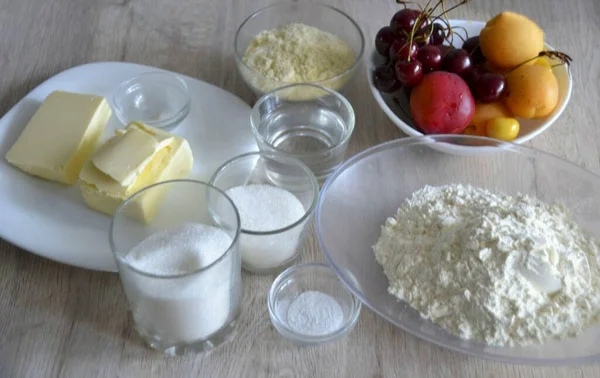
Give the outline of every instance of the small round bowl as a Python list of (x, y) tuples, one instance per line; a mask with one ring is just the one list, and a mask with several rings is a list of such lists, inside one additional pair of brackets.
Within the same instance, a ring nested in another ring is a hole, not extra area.
[[(268, 307), (271, 320), (277, 331), (284, 337), (299, 345), (318, 345), (327, 343), (337, 340), (346, 335), (353, 329), (357, 322), (361, 308), (361, 302), (345, 288), (336, 276), (325, 263), (306, 263), (292, 266), (280, 274), (273, 283), (268, 295)], [(291, 328), (287, 320), (287, 311), (294, 299), (304, 292), (313, 290), (327, 294), (336, 300), (342, 309), (343, 313), (343, 320), (338, 328), (334, 331), (325, 335), (315, 336), (298, 333)]]
[(233, 199), (240, 213), (242, 226), (239, 247), (241, 252), (243, 268), (247, 271), (258, 274), (270, 274), (281, 271), (291, 265), (298, 257), (311, 224), (319, 193), (319, 186), (313, 173), (304, 163), (292, 157), (264, 152), (255, 152), (239, 155), (224, 163), (215, 172), (210, 180), (210, 184), (228, 193), (228, 190), (235, 187), (253, 185), (265, 185), (279, 188), (288, 191), (301, 203), (304, 213), (301, 217), (292, 223), (280, 228), (263, 230), (249, 229), (244, 228), (247, 214), (242, 209)]
[(185, 80), (173, 73), (158, 72), (150, 72), (135, 76), (125, 81), (118, 86), (113, 97), (113, 102), (116, 115), (124, 125), (134, 121), (138, 121), (157, 128), (168, 130), (172, 129), (187, 117), (190, 111), (191, 96)]
[(365, 43), (364, 36), (358, 24), (349, 16), (343, 12), (330, 6), (312, 3), (286, 2), (265, 7), (252, 14), (241, 24), (236, 33), (234, 45), (236, 64), (243, 79), (250, 89), (259, 97), (274, 89), (294, 83), (270, 80), (265, 78), (259, 73), (245, 64), (242, 59), (250, 43), (256, 35), (265, 30), (270, 30), (289, 23), (302, 23), (330, 33), (339, 37), (355, 52), (355, 62), (345, 71), (336, 76), (326, 80), (311, 82), (341, 92), (355, 75), (362, 59)]
[[(388, 94), (382, 93), (374, 86), (372, 76), (376, 67), (383, 63), (383, 58), (374, 50), (367, 66), (367, 75), (370, 88), (377, 103), (392, 122), (408, 136), (420, 136), (424, 134), (416, 129), (409, 113), (409, 101), (404, 92), (400, 91), (394, 94)], [(551, 126), (562, 113), (570, 100), (572, 89), (572, 79), (570, 71), (567, 65), (562, 65), (553, 68), (553, 72), (557, 79), (559, 87), (559, 98), (557, 106), (551, 114), (544, 118), (527, 120), (519, 119), (520, 129), (518, 136), (512, 143), (521, 144), (539, 135)], [(469, 37), (477, 36), (486, 24), (484, 22), (467, 20), (450, 20), (451, 27), (457, 27), (456, 32), (464, 36), (464, 29)], [(546, 44), (546, 49), (554, 50), (550, 45)], [(460, 154), (463, 148), (460, 148), (454, 152)], [(467, 154), (473, 153), (473, 151), (462, 151)]]
[[(477, 341), (460, 339), (430, 321), (423, 318), (411, 306), (388, 293), (388, 279), (375, 259), (372, 247), (381, 235), (381, 227), (387, 218), (394, 215), (403, 201), (425, 185), (467, 184), (511, 195), (519, 193), (536, 197), (546, 203), (561, 203), (571, 213), (575, 221), (600, 240), (600, 177), (558, 157), (523, 146), (487, 138), (462, 135), (432, 135), (425, 137), (403, 138), (375, 146), (352, 157), (331, 175), (323, 187), (315, 215), (315, 229), (319, 244), (332, 269), (351, 292), (367, 306), (391, 323), (420, 338), (446, 348), (480, 357), (513, 363), (553, 365), (589, 363), (600, 359), (600, 322), (595, 323), (575, 338), (548, 341), (540, 345), (505, 347), (491, 346)], [(496, 150), (481, 156), (455, 156), (444, 153), (437, 147), (450, 145), (460, 147), (466, 143), (484, 145)]]

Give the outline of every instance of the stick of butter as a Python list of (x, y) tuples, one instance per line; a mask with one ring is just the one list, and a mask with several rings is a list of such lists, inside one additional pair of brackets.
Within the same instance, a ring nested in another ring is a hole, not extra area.
[(132, 185), (148, 164), (152, 160), (156, 153), (171, 144), (174, 137), (162, 137), (150, 134), (138, 128), (132, 127), (125, 132), (122, 136), (114, 138), (108, 143), (93, 157), (92, 162), (98, 169), (106, 174), (116, 181), (122, 186), (128, 186)]
[(105, 98), (100, 96), (72, 93), (61, 91), (56, 91), (49, 94), (6, 155), (7, 161), (27, 173), (42, 178), (67, 184), (74, 184), (84, 164), (92, 154), (101, 135), (112, 113), (110, 108)]
[[(190, 172), (193, 164), (193, 156), (188, 142), (184, 139), (137, 122), (132, 122), (124, 129), (116, 131), (114, 136), (105, 143), (84, 166), (80, 174), (81, 182), (80, 186), (83, 197), (88, 206), (96, 210), (109, 215), (114, 215), (118, 207), (129, 197), (136, 192), (150, 185), (160, 182), (184, 177)], [(128, 208), (129, 215), (145, 222), (150, 222), (157, 210), (162, 198), (156, 190), (139, 195)]]

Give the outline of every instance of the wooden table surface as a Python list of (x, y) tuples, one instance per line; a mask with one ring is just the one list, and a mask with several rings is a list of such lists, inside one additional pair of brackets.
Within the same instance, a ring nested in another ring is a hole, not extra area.
[[(244, 275), (244, 301), (239, 330), (236, 338), (209, 354), (176, 358), (164, 356), (145, 347), (132, 328), (127, 316), (126, 303), (117, 274), (96, 272), (71, 267), (38, 257), (0, 240), (0, 377), (255, 377), (339, 376), (344, 377), (429, 377), (445, 376), (468, 377), (599, 377), (599, 365), (552, 368), (521, 366), (486, 361), (450, 351), (420, 340), (392, 326), (364, 307), (355, 331), (342, 341), (324, 347), (299, 349), (286, 342), (272, 329), (266, 307), (266, 295), (273, 277)], [(43, 80), (69, 67), (96, 61), (126, 61), (155, 66), (179, 72), (219, 86), (250, 102), (253, 97), (235, 70), (232, 45), (236, 28), (247, 15), (274, 0), (0, 0), (0, 114), (4, 113)], [(569, 106), (552, 128), (528, 144), (564, 158), (600, 174), (600, 102), (598, 86), (600, 82), (600, 2), (596, 0), (475, 0), (453, 13), (453, 17), (485, 21), (500, 11), (508, 9), (529, 15), (543, 28), (550, 43), (573, 57), (574, 92)], [(349, 152), (353, 154), (377, 143), (403, 136), (380, 110), (370, 94), (363, 70), (347, 94), (356, 111), (357, 121)], [(330, 0), (326, 2), (348, 12), (362, 26), (370, 51), (375, 33), (399, 7), (391, 0)], [(303, 261), (323, 259), (312, 234), (303, 252)]]

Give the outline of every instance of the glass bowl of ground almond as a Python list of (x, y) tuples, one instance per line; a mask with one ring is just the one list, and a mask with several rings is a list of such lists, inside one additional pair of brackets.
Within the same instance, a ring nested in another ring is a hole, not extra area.
[[(556, 156), (523, 146), (482, 137), (458, 135), (437, 135), (399, 139), (375, 146), (352, 157), (331, 174), (323, 186), (315, 214), (315, 229), (320, 247), (332, 269), (353, 295), (372, 310), (396, 326), (428, 342), (470, 355), (512, 363), (546, 365), (577, 364), (599, 361), (600, 355), (600, 177)], [(452, 153), (455, 149), (486, 152), (459, 155)]]
[(240, 25), (235, 37), (235, 56), (237, 68), (246, 84), (258, 97), (275, 89), (295, 83), (310, 83), (320, 85), (336, 91), (342, 91), (355, 75), (360, 64), (364, 51), (365, 40), (360, 27), (350, 16), (335, 8), (325, 5), (310, 3), (289, 2), (269, 6), (255, 12)]

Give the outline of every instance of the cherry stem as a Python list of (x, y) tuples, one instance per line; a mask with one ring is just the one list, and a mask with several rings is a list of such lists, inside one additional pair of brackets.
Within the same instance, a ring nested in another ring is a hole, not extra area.
[(572, 58), (568, 55), (564, 53), (556, 51), (542, 51), (535, 56), (524, 61), (516, 66), (505, 72), (505, 76), (514, 71), (520, 67), (532, 61), (541, 57), (545, 57), (553, 59), (557, 59), (563, 62), (557, 65), (565, 64), (570, 65)]
[(568, 55), (564, 53), (556, 51), (543, 51), (538, 54), (538, 57), (546, 57), (552, 59), (557, 59), (561, 61), (560, 65), (565, 64), (569, 65), (572, 63), (573, 59)]
[[(419, 14), (413, 25), (412, 29), (410, 33), (409, 43), (408, 47), (409, 51), (412, 46), (414, 39), (415, 33), (417, 29), (418, 26), (419, 30), (421, 26), (424, 21), (425, 18), (427, 18), (427, 14), (423, 11), (419, 13)], [(409, 53), (409, 55), (407, 61), (411, 63), (411, 58)], [(426, 7), (430, 4), (431, 0), (428, 0)]]
[(465, 32), (466, 38), (461, 35), (457, 33), (455, 34), (458, 35), (460, 37), (464, 45), (464, 43), (468, 37), (468, 33), (467, 29), (461, 26), (455, 26), (455, 29), (463, 30)]
[(407, 0), (396, 0), (396, 3), (399, 4), (403, 5), (405, 10), (408, 6), (408, 5), (413, 3), (413, 1)]
[(443, 3), (444, 0), (439, 0), (434, 7), (430, 10), (429, 14), (432, 15), (434, 11), (438, 8), (441, 3)]
[(441, 0), (442, 10), (443, 10), (441, 14), (436, 17), (437, 20), (443, 16), (447, 19), (447, 13), (471, 1), (469, 0), (463, 0), (451, 7), (447, 9), (445, 9), (445, 1), (443, 0)]

